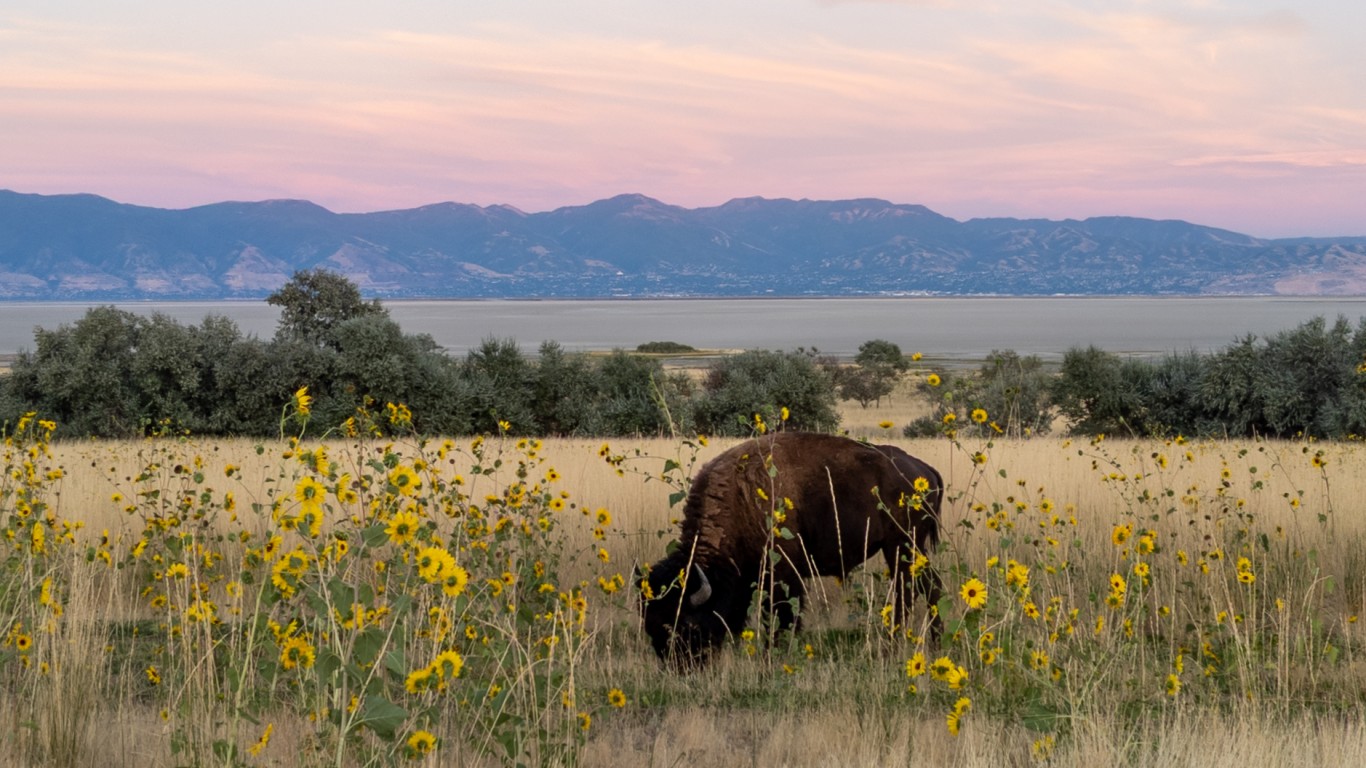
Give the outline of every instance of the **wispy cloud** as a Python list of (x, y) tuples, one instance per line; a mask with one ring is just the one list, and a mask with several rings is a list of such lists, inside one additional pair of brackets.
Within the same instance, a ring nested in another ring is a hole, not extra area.
[[(1206, 2), (1040, 3), (850, 1), (796, 4), (776, 1), (770, 7), (805, 7), (814, 20), (734, 35), (673, 33), (663, 24), (653, 31), (556, 29), (493, 12), (461, 24), (299, 27), (251, 41), (245, 49), (198, 45), (147, 46), (125, 29), (58, 22), (42, 17), (0, 20), (0, 156), (9, 185), (41, 191), (97, 190), (154, 203), (203, 202), (224, 197), (307, 196), (344, 211), (415, 205), (442, 199), (511, 203), (534, 210), (637, 190), (684, 204), (714, 204), (744, 194), (827, 197), (869, 195), (929, 204), (956, 215), (1084, 215), (1106, 213), (1199, 217), (1176, 206), (1204, 203), (1234, 215), (1247, 195), (1246, 173), (1273, 170), (1282, 178), (1296, 167), (1357, 174), (1366, 145), (1366, 87), (1332, 61), (1306, 11), (1245, 12)], [(1295, 184), (1260, 195), (1248, 214), (1250, 221), (1279, 204)]]

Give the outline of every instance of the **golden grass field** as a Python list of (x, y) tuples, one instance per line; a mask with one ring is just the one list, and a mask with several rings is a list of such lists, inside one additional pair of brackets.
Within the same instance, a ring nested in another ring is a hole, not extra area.
[[(528, 520), (559, 518), (549, 535), (515, 540), (462, 532), (434, 514), (432, 528), (470, 574), (469, 591), (459, 598), (419, 603), (463, 614), (440, 643), (418, 610), (390, 645), (415, 673), (434, 648), (455, 648), (465, 657), (465, 673), (437, 690), (402, 691), (402, 668), (386, 694), (408, 713), (393, 740), (340, 736), (356, 703), (336, 698), (319, 665), (290, 665), (209, 624), (240, 625), (262, 610), (280, 624), (297, 615), (334, 630), (305, 635), (310, 653), (360, 656), (359, 628), (345, 626), (339, 602), (314, 615), (304, 602), (268, 602), (269, 584), (243, 579), (307, 537), (287, 521), (302, 477), (314, 475), (314, 444), (185, 438), (126, 442), (62, 442), (37, 462), (40, 495), (12, 475), (0, 508), (9, 521), (11, 582), (0, 614), (8, 639), (0, 652), (0, 759), (10, 765), (365, 764), (498, 765), (509, 761), (495, 743), (511, 726), (480, 714), (487, 701), (542, 721), (541, 736), (518, 735), (527, 764), (687, 766), (1168, 765), (1305, 766), (1366, 765), (1366, 672), (1360, 616), (1366, 616), (1366, 448), (1356, 443), (996, 439), (962, 428), (955, 439), (903, 440), (899, 427), (919, 414), (908, 396), (878, 408), (845, 407), (844, 422), (851, 435), (898, 445), (942, 470), (947, 484), (941, 551), (932, 558), (953, 597), (949, 632), (938, 647), (884, 626), (885, 578), (880, 565), (812, 586), (803, 634), (766, 643), (739, 638), (707, 671), (680, 678), (659, 665), (639, 631), (631, 586), (611, 589), (611, 577), (661, 556), (675, 526), (663, 461), (695, 467), (730, 444), (714, 439), (696, 453), (669, 439), (610, 440), (605, 462), (603, 440), (560, 439), (527, 445), (494, 436), (475, 452), (463, 441), (437, 460), (437, 442), (329, 441), (323, 445), (333, 473), (365, 474), (365, 461), (393, 456), (389, 477), (414, 461), (425, 492), (459, 473), (466, 498), (490, 515), (518, 482), (544, 496)], [(419, 578), (394, 575), (414, 563), (418, 546), (383, 537), (385, 495), (375, 490), (370, 506), (330, 499), (311, 565), (288, 577), (303, 596), (313, 576), (389, 585), (387, 595), (425, 588)], [(562, 643), (526, 648), (524, 629), (541, 625), (477, 588), (484, 573), (526, 574), (530, 542), (560, 553), (552, 591), (588, 602), (580, 623), (554, 621)], [(322, 548), (333, 530), (350, 530), (353, 560), (368, 529), (377, 539), (367, 556), (388, 566), (360, 569)], [(907, 675), (915, 653), (952, 659), (964, 680)], [(170, 498), (201, 498), (185, 503), (174, 527), (148, 534), (148, 511)], [(81, 525), (62, 548), (59, 523), (49, 524), (41, 558), (28, 538), (38, 515)], [(963, 605), (956, 592), (969, 579), (980, 579), (991, 598), (979, 611)], [(225, 666), (251, 670), (265, 698), (224, 682)], [(437, 740), (430, 753), (403, 747), (407, 734), (421, 731)], [(62, 611), (40, 600), (45, 577), (61, 585)], [(284, 525), (283, 546), (267, 557), (251, 554)], [(18, 500), (40, 496), (47, 512), (20, 516)], [(516, 701), (465, 689), (476, 684), (518, 692)], [(195, 620), (196, 599), (216, 604), (214, 622)], [(506, 463), (482, 477), (470, 465), (491, 466), (495, 444)], [(288, 645), (291, 635), (274, 626), (262, 642)], [(154, 543), (135, 560), (129, 552), (143, 539)], [(1010, 568), (1027, 566), (1027, 590)]]

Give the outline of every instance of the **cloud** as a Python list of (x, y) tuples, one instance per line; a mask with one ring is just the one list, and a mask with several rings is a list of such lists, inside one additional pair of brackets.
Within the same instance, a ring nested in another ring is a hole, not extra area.
[[(1211, 182), (1261, 169), (1352, 168), (1366, 146), (1361, 91), (1349, 72), (1332, 74), (1303, 14), (1229, 11), (1200, 3), (1028, 4), (947, 3), (948, 13), (884, 13), (873, 1), (856, 13), (818, 9), (808, 26), (744, 29), (673, 34), (669, 29), (551, 29), (509, 17), (427, 28), (346, 26), (265, 35), (243, 47), (147, 46), (117, 30), (46, 22), (0, 24), (0, 162), (15, 187), (85, 190), (84, 177), (138, 191), (149, 202), (267, 196), (308, 196), (337, 210), (368, 210), (452, 199), (541, 209), (638, 190), (681, 204), (715, 204), (733, 196), (879, 196), (985, 214), (1046, 204), (1065, 216), (1069, 199), (1137, 215), (1166, 199), (1196, 202), (1215, 193)], [(863, 26), (841, 27), (848, 16)]]

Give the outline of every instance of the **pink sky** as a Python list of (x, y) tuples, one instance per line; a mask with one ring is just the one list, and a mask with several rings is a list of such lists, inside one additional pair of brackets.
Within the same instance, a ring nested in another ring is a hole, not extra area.
[(746, 3), (543, 2), (489, 3), (410, 0), (396, 10), (357, 0), (235, 3), (210, 12), (164, 0), (140, 3), (136, 14), (93, 0), (11, 0), (0, 13), (0, 187), (38, 193), (92, 192), (129, 203), (178, 208), (230, 199), (307, 198), (336, 211), (371, 211), (453, 201), (544, 210), (634, 191), (693, 208), (745, 196), (832, 198), (869, 197), (923, 204), (952, 217), (1125, 215), (1184, 219), (1261, 236), (1366, 235), (1366, 54), (1356, 37), (1366, 26), (1366, 4), (1356, 0), (1304, 0), (1290, 6), (1256, 0), (1057, 0), (1046, 2), (760, 0)]

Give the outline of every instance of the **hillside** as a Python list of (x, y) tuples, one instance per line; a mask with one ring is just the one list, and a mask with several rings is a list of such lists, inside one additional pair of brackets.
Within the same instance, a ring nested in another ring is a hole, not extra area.
[(408, 210), (341, 215), (305, 201), (228, 202), (181, 210), (126, 205), (92, 195), (41, 196), (0, 190), (0, 300), (199, 299), (264, 296), (300, 269), (321, 267), (344, 273), (370, 294), (391, 297), (573, 297), (703, 295), (850, 295), (904, 293), (973, 294), (1268, 294), (1341, 295), (1366, 293), (1366, 238), (1266, 240), (1180, 221), (1111, 217), (1061, 221), (994, 218), (960, 222), (919, 206), (868, 199), (831, 201), (743, 198), (716, 207), (687, 209), (635, 194), (530, 215), (511, 207), (444, 203)]

